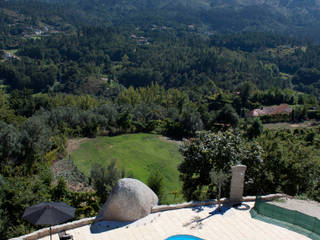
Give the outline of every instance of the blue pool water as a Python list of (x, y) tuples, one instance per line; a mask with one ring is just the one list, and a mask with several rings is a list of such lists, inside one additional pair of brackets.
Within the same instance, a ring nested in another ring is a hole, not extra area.
[(203, 239), (189, 235), (174, 235), (176, 236), (172, 236), (166, 239), (167, 240), (203, 240)]

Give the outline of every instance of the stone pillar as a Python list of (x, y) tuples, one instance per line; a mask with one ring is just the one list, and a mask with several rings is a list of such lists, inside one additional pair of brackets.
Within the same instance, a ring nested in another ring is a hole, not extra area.
[(238, 165), (232, 167), (232, 177), (230, 191), (230, 200), (235, 202), (240, 201), (242, 201), (243, 197), (244, 182), (245, 172), (247, 167), (244, 165)]

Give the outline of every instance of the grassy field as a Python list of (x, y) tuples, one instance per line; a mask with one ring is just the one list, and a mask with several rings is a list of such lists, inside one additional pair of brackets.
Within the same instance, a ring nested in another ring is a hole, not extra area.
[(134, 177), (146, 183), (149, 176), (152, 170), (160, 170), (160, 171), (164, 178), (165, 198), (165, 202), (173, 202), (182, 200), (181, 196), (174, 200), (174, 196), (169, 192), (180, 191), (181, 187), (177, 167), (182, 160), (182, 155), (179, 153), (177, 144), (170, 142), (157, 135), (149, 134), (130, 134), (113, 137), (98, 137), (94, 139), (91, 139), (83, 143), (75, 150), (71, 154), (72, 159), (79, 170), (88, 176), (90, 175), (91, 167), (94, 163), (98, 163), (107, 166), (111, 161), (115, 160), (118, 168), (123, 169), (128, 173), (132, 173)]

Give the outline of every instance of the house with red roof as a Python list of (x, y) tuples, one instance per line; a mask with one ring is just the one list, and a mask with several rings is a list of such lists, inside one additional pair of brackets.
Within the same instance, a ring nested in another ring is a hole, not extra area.
[(254, 117), (258, 117), (268, 115), (286, 114), (290, 114), (292, 112), (292, 108), (287, 104), (281, 104), (277, 106), (263, 107), (259, 109), (255, 109), (247, 113), (246, 116), (250, 118)]

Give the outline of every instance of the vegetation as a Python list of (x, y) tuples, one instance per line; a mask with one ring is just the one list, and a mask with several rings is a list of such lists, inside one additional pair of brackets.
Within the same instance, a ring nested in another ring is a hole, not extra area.
[[(76, 207), (77, 218), (95, 215), (117, 179), (124, 176), (133, 176), (149, 184), (160, 196), (162, 202), (181, 201), (178, 166), (182, 183), (182, 191), (186, 200), (215, 198), (219, 189), (210, 180), (210, 171), (227, 173), (231, 165), (241, 161), (248, 166), (245, 185), (245, 195), (280, 192), (320, 200), (319, 127), (310, 124), (309, 128), (286, 129), (282, 127), (307, 121), (317, 125), (320, 118), (320, 48), (317, 44), (320, 34), (318, 26), (320, 21), (319, 6), (313, 1), (267, 1), (262, 5), (257, 1), (237, 1), (207, 0), (197, 1), (181, 0), (89, 1), (85, 0), (55, 1), (0, 0), (0, 236), (2, 240), (32, 231), (33, 227), (21, 219), (24, 210), (31, 205), (44, 201), (64, 201)], [(87, 177), (92, 192), (72, 192), (64, 179), (53, 178), (50, 168), (53, 162), (66, 156), (66, 143), (69, 138), (93, 138), (71, 154), (74, 162)], [(293, 112), (262, 116), (258, 119), (246, 119), (246, 112), (262, 107), (285, 104), (292, 108)], [(160, 139), (161, 134), (177, 140), (186, 140), (181, 149), (182, 158), (175, 145)], [(226, 185), (222, 185), (221, 194), (228, 193)], [(266, 123), (274, 123), (274, 129), (270, 130)]]
[(319, 128), (312, 129), (299, 129), (291, 130), (265, 131), (257, 140), (264, 150), (263, 165), (264, 176), (260, 176), (264, 179), (264, 186), (261, 186), (261, 192), (274, 192), (279, 191), (284, 192), (290, 195), (307, 195), (308, 197), (319, 201), (319, 179), (317, 175), (319, 172), (319, 144), (318, 140)]
[(183, 182), (183, 194), (187, 200), (196, 200), (213, 198), (212, 185), (210, 179), (210, 171), (215, 172), (223, 171), (225, 173), (231, 172), (231, 166), (242, 163), (247, 166), (246, 178), (257, 187), (261, 185), (258, 179), (262, 158), (263, 149), (255, 142), (249, 142), (242, 138), (239, 132), (228, 131), (226, 132), (211, 133), (209, 132), (202, 132), (194, 139), (186, 141), (182, 146), (180, 150), (184, 158), (184, 160), (179, 167), (180, 177)]
[[(76, 208), (76, 219), (80, 219), (86, 216), (95, 216), (100, 207), (94, 193), (82, 193), (72, 192), (67, 189), (64, 179), (60, 179), (56, 185), (52, 183), (52, 175), (47, 166), (37, 164), (37, 167), (33, 167), (34, 171), (31, 179), (23, 173), (23, 169), (18, 167), (13, 171), (6, 170), (8, 174), (4, 174), (4, 179), (0, 187), (1, 189), (0, 201), (1, 205), (1, 218), (0, 222), (1, 230), (0, 235), (1, 239), (6, 239), (27, 233), (41, 227), (32, 225), (24, 220), (21, 217), (27, 207), (44, 201), (62, 201)], [(9, 173), (12, 176), (8, 176)]]
[(93, 184), (96, 190), (96, 194), (100, 199), (100, 204), (104, 204), (112, 189), (118, 180), (124, 177), (124, 172), (121, 173), (115, 166), (115, 162), (111, 162), (107, 167), (101, 165), (97, 163), (93, 164), (92, 168), (91, 169), (90, 178), (93, 182)]
[(159, 202), (161, 203), (164, 196), (163, 177), (160, 171), (161, 170), (158, 170), (156, 171), (151, 172), (147, 181), (147, 184), (153, 191), (158, 197), (159, 198)]
[(317, 134), (320, 128), (306, 130), (302, 129), (290, 130), (267, 130), (260, 136), (253, 141), (249, 141), (243, 136), (236, 132), (230, 131), (223, 133), (202, 133), (196, 138), (191, 141), (185, 143), (181, 149), (184, 159), (179, 168), (181, 178), (183, 182), (183, 193), (187, 199), (198, 199), (212, 197), (212, 186), (208, 178), (210, 170), (214, 172), (221, 171), (227, 173), (232, 165), (238, 163), (242, 163), (247, 166), (245, 181), (245, 194), (250, 195), (257, 195), (278, 192), (284, 192), (290, 195), (306, 195), (310, 198), (319, 200), (319, 179), (317, 175), (320, 169), (319, 145)]
[(260, 119), (258, 118), (254, 118), (251, 124), (249, 128), (248, 126), (247, 132), (248, 138), (251, 139), (252, 139), (259, 136), (263, 133), (263, 125)]
[[(159, 193), (159, 199), (161, 199), (161, 190), (163, 190), (163, 202), (172, 201), (173, 197), (171, 192), (180, 190), (181, 186), (178, 175), (177, 167), (183, 158), (179, 153), (177, 145), (161, 139), (159, 135), (145, 134), (131, 134), (112, 137), (98, 137), (81, 144), (79, 148), (71, 153), (71, 156), (78, 169), (89, 176), (91, 169), (95, 169), (101, 172), (103, 168), (109, 166), (108, 170), (112, 164), (113, 168), (122, 169), (129, 175), (140, 180), (153, 187), (152, 189)], [(107, 196), (108, 191), (101, 193)], [(111, 175), (106, 172), (105, 177)], [(111, 183), (106, 184), (112, 187)], [(95, 164), (100, 164), (95, 166)]]
[(221, 200), (220, 202), (221, 196), (221, 190), (223, 185), (227, 183), (227, 182), (230, 178), (228, 173), (224, 173), (221, 169), (218, 171), (212, 169), (210, 173), (210, 177), (213, 184), (215, 184), (218, 190), (217, 198), (218, 202), (218, 209), (220, 213), (221, 211)]

